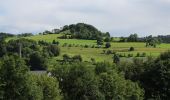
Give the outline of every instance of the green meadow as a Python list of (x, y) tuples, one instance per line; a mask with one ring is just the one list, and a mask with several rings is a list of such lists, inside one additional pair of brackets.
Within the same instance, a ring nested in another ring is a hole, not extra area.
[[(170, 44), (167, 44), (163, 43), (159, 45), (155, 48), (151, 47), (145, 47), (145, 43), (139, 42), (111, 42), (111, 48), (106, 49), (105, 47), (104, 49), (104, 44), (102, 48), (95, 48), (92, 46), (97, 46), (96, 44), (96, 40), (90, 40), (72, 39), (59, 39), (58, 37), (62, 36), (60, 35), (62, 34), (49, 34), (47, 35), (38, 35), (26, 37), (24, 38), (30, 39), (34, 39), (32, 40), (38, 41), (42, 40), (47, 42), (51, 42), (54, 40), (59, 42), (59, 45), (61, 49), (61, 55), (55, 59), (62, 59), (62, 55), (65, 54), (67, 54), (71, 56), (76, 55), (80, 55), (82, 56), (84, 61), (91, 61), (91, 58), (93, 58), (97, 61), (112, 61), (112, 58), (113, 54), (107, 54), (102, 52), (106, 51), (107, 52), (109, 50), (114, 51), (120, 54), (128, 56), (130, 54), (134, 56), (132, 57), (136, 57), (137, 53), (144, 54), (142, 53), (146, 53), (146, 56), (150, 56), (157, 57), (161, 53), (166, 51), (170, 49)], [(133, 51), (128, 51), (130, 47), (134, 47), (136, 49)], [(7, 41), (11, 40), (12, 39), (17, 39), (17, 37), (12, 37), (14, 38), (8, 38)], [(121, 59), (128, 59), (131, 57), (123, 57)], [(67, 46), (62, 46), (65, 44)], [(89, 47), (84, 47), (86, 45)]]

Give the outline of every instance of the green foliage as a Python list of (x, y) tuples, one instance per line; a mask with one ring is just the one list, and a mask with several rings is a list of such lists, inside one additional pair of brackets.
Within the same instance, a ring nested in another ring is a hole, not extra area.
[(36, 82), (37, 80), (37, 84), (41, 89), (43, 96), (42, 95), (43, 99), (41, 100), (61, 100), (62, 98), (61, 93), (60, 95), (61, 90), (60, 92), (59, 87), (58, 81), (54, 78), (52, 77), (48, 77), (47, 75), (40, 75), (42, 76), (38, 76)]
[(107, 42), (105, 45), (106, 48), (110, 48), (111, 46), (110, 42)]
[(130, 47), (129, 50), (130, 51), (134, 51), (135, 50), (134, 47)]
[(7, 44), (7, 51), (10, 52), (15, 53), (13, 52), (18, 53), (20, 44), (22, 48), (28, 47), (33, 49), (35, 48), (31, 48), (38, 43), (35, 42), (37, 41), (27, 39), (21, 38), (22, 39), (14, 40), (10, 40)]
[(68, 35), (71, 35), (72, 38), (83, 39), (93, 39), (91, 40), (97, 39), (98, 35), (99, 36), (105, 35), (94, 27), (94, 26), (82, 23), (77, 23), (79, 24), (72, 24), (68, 26), (69, 25), (65, 25), (61, 31), (61, 32), (68, 31), (69, 31)]
[(105, 100), (143, 100), (143, 90), (141, 89), (140, 88), (137, 84), (138, 83), (134, 83), (128, 80), (125, 80), (123, 77), (113, 70), (112, 72), (106, 73), (101, 73), (99, 76), (99, 88), (101, 92), (105, 95)]
[(0, 32), (0, 41), (6, 39), (4, 38), (13, 37), (15, 36), (13, 34)]
[(112, 51), (111, 50), (107, 50), (106, 53), (107, 55), (112, 54)]
[(161, 44), (161, 40), (158, 38), (151, 37), (153, 36), (151, 35), (147, 37), (146, 38), (146, 47), (151, 46), (153, 46), (155, 49), (157, 45)]
[(25, 84), (26, 84), (26, 81), (25, 81), (27, 78), (28, 67), (26, 66), (24, 61), (21, 59), (18, 58), (20, 57), (15, 56), (15, 58), (12, 56), (5, 56), (2, 60), (1, 58), (2, 63), (1, 61), (0, 72), (0, 83), (3, 85), (0, 85), (1, 92), (2, 91), (3, 91), (0, 97), (2, 98), (0, 99), (7, 100), (27, 100), (27, 90), (26, 90), (27, 88)]
[(47, 52), (48, 52), (50, 56), (59, 56), (60, 54), (60, 49), (57, 45), (53, 44), (48, 46), (47, 47)]
[(161, 54), (161, 56), (154, 61), (150, 62), (145, 65), (147, 69), (145, 71), (141, 76), (141, 81), (143, 88), (144, 86), (145, 91), (145, 95), (147, 99), (167, 100), (167, 98), (170, 98), (170, 69), (169, 65), (170, 67), (170, 53), (169, 51), (163, 54)]
[(6, 43), (4, 41), (0, 41), (1, 42), (0, 45), (0, 57), (5, 56), (3, 55), (7, 54), (7, 52)]
[(133, 54), (129, 53), (128, 56), (129, 57), (133, 57)]
[(40, 45), (44, 45), (45, 46), (49, 45), (49, 43), (43, 40), (39, 40), (38, 43)]
[(59, 45), (59, 42), (55, 40), (53, 40), (52, 43), (53, 44)]
[(139, 81), (142, 73), (144, 72), (145, 68), (144, 60), (143, 59), (135, 58), (134, 58), (132, 62), (125, 61), (120, 63), (119, 62), (118, 69), (120, 72), (124, 73), (125, 79), (127, 79), (137, 82), (135, 81)]
[(47, 64), (47, 58), (44, 58), (39, 52), (35, 52), (31, 54), (30, 57), (29, 63), (31, 66), (31, 70), (42, 70), (46, 69), (48, 65), (47, 66), (48, 62)]
[(106, 37), (104, 40), (104, 42), (110, 42), (111, 40), (111, 38), (110, 37)]
[(64, 95), (64, 98), (67, 100), (104, 100), (103, 96), (100, 92), (98, 88), (98, 84), (94, 74), (91, 69), (88, 69), (86, 65), (82, 64), (74, 64), (72, 65), (68, 65), (62, 66), (54, 70), (52, 74), (56, 77), (58, 78), (60, 84), (60, 88), (61, 88)]
[(102, 37), (98, 37), (97, 40), (97, 45), (103, 45), (103, 38)]
[(82, 62), (83, 59), (82, 59), (81, 55), (76, 55), (72, 57), (68, 56), (70, 55), (64, 54), (63, 57), (63, 62), (68, 63), (81, 62)]
[(118, 54), (115, 53), (113, 57), (112, 58), (114, 63), (116, 63), (116, 64), (120, 62), (120, 58)]
[(138, 36), (135, 32), (135, 34), (131, 34), (127, 39), (127, 42), (137, 42), (138, 40)]
[(97, 63), (95, 68), (95, 72), (98, 76), (100, 73), (107, 72), (108, 72), (114, 69), (116, 69), (115, 65), (113, 65), (107, 62), (99, 62), (101, 63)]

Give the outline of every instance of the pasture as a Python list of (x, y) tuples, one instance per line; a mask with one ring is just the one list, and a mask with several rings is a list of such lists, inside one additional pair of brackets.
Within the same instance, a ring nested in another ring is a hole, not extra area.
[[(80, 55), (82, 56), (84, 61), (91, 61), (91, 58), (93, 58), (97, 61), (112, 61), (112, 58), (113, 54), (108, 54), (104, 53), (104, 51), (107, 52), (108, 50), (117, 52), (118, 53), (122, 55), (123, 55), (127, 56), (122, 58), (123, 59), (129, 58), (131, 57), (126, 57), (131, 54), (134, 57), (136, 57), (137, 53), (143, 54), (144, 53), (147, 55), (145, 56), (150, 56), (157, 57), (161, 53), (170, 49), (170, 44), (166, 44), (162, 43), (162, 44), (157, 46), (156, 48), (150, 47), (145, 48), (145, 43), (139, 42), (111, 42), (111, 48), (104, 48), (104, 44), (102, 48), (94, 48), (98, 45), (96, 45), (96, 40), (89, 40), (71, 39), (59, 39), (58, 37), (62, 36), (60, 35), (62, 34), (49, 34), (47, 35), (37, 35), (28, 37), (24, 37), (28, 39), (34, 39), (32, 40), (38, 41), (43, 40), (47, 42), (51, 42), (54, 40), (59, 42), (59, 45), (61, 49), (61, 54), (60, 56), (55, 58), (56, 59), (62, 59), (62, 55), (65, 54), (67, 54), (71, 56), (76, 55)], [(133, 51), (129, 51), (130, 46), (131, 47), (133, 47), (136, 49)], [(14, 38), (9, 38), (5, 41), (8, 41), (12, 39), (17, 39), (17, 37), (12, 37)], [(65, 45), (65, 46), (62, 45), (66, 44)], [(87, 47), (84, 46), (87, 45)]]

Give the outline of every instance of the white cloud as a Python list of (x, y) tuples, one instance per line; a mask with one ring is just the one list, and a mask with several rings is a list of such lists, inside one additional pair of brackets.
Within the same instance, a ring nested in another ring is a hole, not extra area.
[(170, 14), (170, 4), (169, 0), (0, 0), (0, 31), (8, 32), (12, 33), (33, 32), (39, 32), (43, 31), (47, 29), (58, 28), (66, 24), (70, 24), (74, 23), (83, 22), (94, 25), (102, 31), (108, 31), (114, 36), (127, 36), (132, 33), (137, 33), (141, 36), (152, 34), (152, 35), (163, 34), (170, 34), (170, 19), (169, 21)]

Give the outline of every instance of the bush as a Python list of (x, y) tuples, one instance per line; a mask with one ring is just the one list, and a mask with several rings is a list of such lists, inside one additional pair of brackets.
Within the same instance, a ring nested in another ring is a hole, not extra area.
[(81, 55), (76, 55), (72, 57), (73, 62), (74, 61), (77, 61), (82, 62), (82, 58)]
[(125, 53), (123, 54), (119, 54), (119, 57), (125, 57), (126, 56)]
[(52, 44), (60, 45), (59, 44), (59, 42), (54, 40), (53, 40)]
[(79, 44), (78, 44), (76, 45), (75, 46), (75, 47), (79, 47)]
[(146, 53), (144, 51), (141, 56), (144, 57), (146, 57)]
[(63, 47), (65, 47), (69, 44), (65, 43), (64, 42)]
[(128, 54), (128, 57), (133, 57), (133, 54)]
[(95, 45), (92, 45), (91, 48), (95, 48)]
[(47, 48), (47, 50), (50, 56), (59, 56), (60, 54), (60, 48), (56, 45), (49, 45)]
[(129, 50), (130, 51), (134, 51), (135, 50), (134, 47), (130, 47)]
[(112, 54), (112, 51), (111, 50), (107, 50), (106, 54), (109, 54), (107, 55)]
[(72, 47), (72, 44), (69, 44), (68, 47)]
[(85, 44), (84, 48), (88, 48), (90, 46), (86, 45)]
[(136, 57), (140, 57), (140, 53), (138, 52), (136, 55)]
[(30, 55), (30, 59), (29, 63), (31, 66), (31, 70), (43, 70), (47, 68), (47, 59), (42, 56), (39, 52), (35, 52)]
[(105, 48), (110, 48), (111, 46), (110, 42), (108, 42), (105, 44)]

